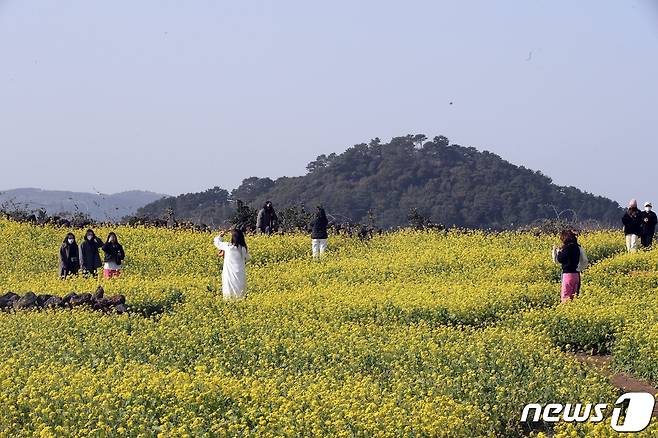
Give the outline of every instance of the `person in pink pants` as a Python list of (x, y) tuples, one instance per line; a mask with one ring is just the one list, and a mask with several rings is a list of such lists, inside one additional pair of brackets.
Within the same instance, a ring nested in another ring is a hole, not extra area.
[(563, 244), (559, 249), (554, 247), (553, 252), (554, 260), (562, 265), (561, 302), (563, 303), (571, 300), (579, 294), (581, 279), (580, 272), (581, 258), (583, 253), (574, 232), (570, 230), (563, 230), (559, 236)]

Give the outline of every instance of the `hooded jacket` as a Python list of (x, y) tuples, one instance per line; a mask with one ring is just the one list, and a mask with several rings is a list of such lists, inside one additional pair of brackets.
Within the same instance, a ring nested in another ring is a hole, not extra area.
[(315, 218), (311, 224), (312, 229), (311, 236), (312, 239), (327, 239), (328, 235), (327, 231), (328, 221), (324, 209), (320, 209), (317, 213)]
[(269, 230), (269, 232), (276, 231), (278, 227), (278, 218), (275, 211), (273, 207), (267, 207), (266, 202), (258, 213), (256, 226), (261, 232), (265, 232)]
[(626, 212), (622, 218), (622, 222), (624, 226), (624, 235), (634, 234), (638, 236), (642, 234), (641, 223), (641, 214), (640, 210), (635, 207), (630, 207)]
[[(86, 270), (91, 271), (102, 267), (102, 262), (98, 251), (103, 247), (103, 243), (101, 239), (96, 236), (91, 229), (86, 231), (84, 240), (80, 245), (80, 267)], [(90, 233), (94, 234), (91, 240), (86, 239), (86, 235)]]

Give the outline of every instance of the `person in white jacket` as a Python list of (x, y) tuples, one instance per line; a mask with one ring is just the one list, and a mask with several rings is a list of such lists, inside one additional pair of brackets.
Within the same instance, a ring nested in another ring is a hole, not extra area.
[(222, 290), (224, 299), (240, 299), (245, 297), (247, 288), (245, 263), (250, 257), (244, 235), (240, 230), (233, 230), (230, 243), (223, 241), (221, 235), (216, 236), (213, 241), (216, 248), (223, 253), (224, 258), (222, 276)]

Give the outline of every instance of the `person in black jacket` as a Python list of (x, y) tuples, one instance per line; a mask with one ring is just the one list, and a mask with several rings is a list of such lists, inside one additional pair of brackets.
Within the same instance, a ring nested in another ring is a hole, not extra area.
[(317, 206), (315, 217), (311, 224), (312, 254), (315, 259), (319, 258), (323, 255), (327, 248), (328, 236), (327, 230), (328, 220), (325, 211), (321, 206)]
[(653, 238), (655, 233), (656, 226), (658, 222), (658, 218), (655, 212), (652, 211), (652, 204), (649, 202), (645, 202), (644, 206), (644, 210), (641, 214), (641, 225), (642, 229), (641, 240), (642, 246), (649, 249), (652, 245)]
[(117, 277), (120, 275), (122, 267), (122, 262), (125, 257), (123, 246), (118, 242), (118, 238), (114, 232), (110, 232), (106, 242), (101, 249), (105, 252), (104, 261), (104, 278), (108, 279), (113, 277)]
[(642, 234), (641, 223), (641, 213), (637, 206), (637, 201), (633, 199), (629, 202), (629, 206), (626, 212), (622, 218), (622, 222), (624, 226), (624, 232), (626, 240), (626, 247), (628, 252), (634, 252), (637, 250), (638, 242)]
[(270, 234), (277, 231), (278, 227), (278, 218), (274, 209), (271, 201), (266, 201), (262, 208), (258, 213), (256, 226), (258, 230), (262, 233), (266, 234)]
[(99, 250), (103, 247), (103, 243), (101, 239), (97, 237), (92, 229), (87, 229), (84, 240), (80, 245), (80, 266), (83, 272), (90, 275), (95, 276), (97, 275), (97, 269), (103, 266), (99, 253)]
[(72, 233), (68, 233), (60, 247), (59, 254), (59, 259), (60, 277), (65, 278), (69, 275), (76, 275), (80, 269), (79, 252), (75, 237)]
[(572, 299), (579, 294), (580, 286), (580, 277), (579, 266), (581, 255), (581, 249), (574, 232), (570, 230), (563, 230), (560, 235), (560, 239), (563, 244), (559, 250), (555, 249), (556, 253), (556, 260), (561, 264), (562, 268), (561, 302), (563, 303)]

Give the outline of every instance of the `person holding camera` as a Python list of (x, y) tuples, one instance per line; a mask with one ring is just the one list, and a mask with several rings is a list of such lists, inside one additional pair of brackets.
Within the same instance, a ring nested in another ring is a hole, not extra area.
[(588, 260), (585, 252), (578, 243), (576, 234), (571, 230), (563, 230), (560, 234), (560, 239), (563, 245), (559, 248), (553, 245), (552, 256), (554, 262), (560, 264), (562, 268), (561, 283), (561, 303), (573, 300), (580, 292), (581, 280), (581, 274), (583, 270), (587, 268)]
[(231, 230), (231, 242), (224, 242), (220, 234), (213, 239), (214, 246), (218, 249), (219, 253), (224, 259), (222, 273), (222, 286), (223, 298), (227, 300), (232, 299), (243, 299), (246, 295), (247, 284), (246, 269), (246, 263), (250, 258), (244, 234), (238, 229)]

